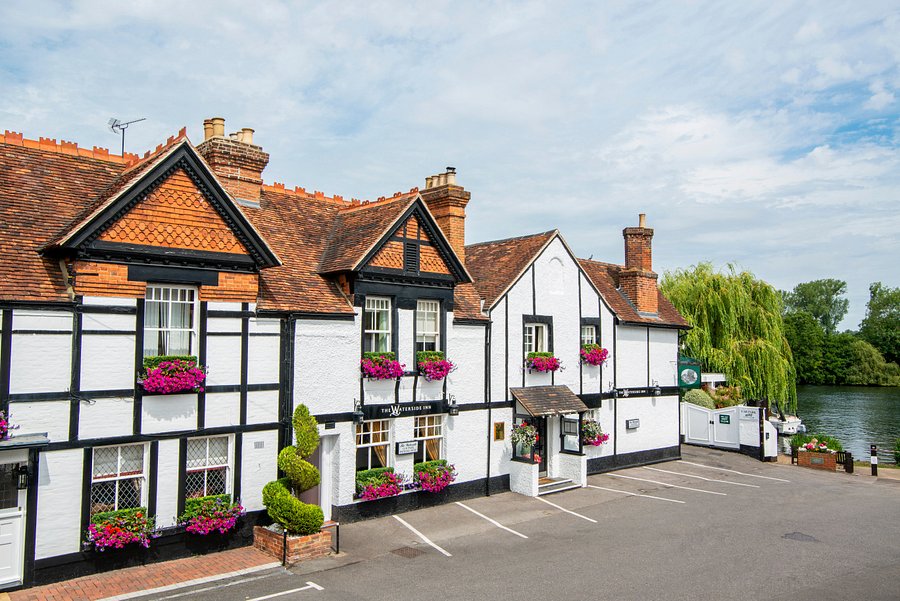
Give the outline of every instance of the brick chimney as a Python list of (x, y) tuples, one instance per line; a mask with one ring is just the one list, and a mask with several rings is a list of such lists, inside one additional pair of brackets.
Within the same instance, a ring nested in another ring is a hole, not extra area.
[(465, 208), (472, 194), (456, 183), (456, 169), (452, 167), (447, 167), (444, 173), (425, 178), (425, 189), (419, 192), (461, 262), (465, 265)]
[(645, 214), (639, 214), (639, 227), (628, 227), (623, 230), (623, 234), (625, 242), (625, 267), (619, 274), (619, 288), (632, 302), (641, 314), (658, 314), (657, 274), (652, 271), (652, 260), (651, 243), (654, 230), (645, 226)]
[(216, 117), (204, 121), (204, 141), (196, 147), (198, 151), (210, 165), (225, 189), (237, 199), (259, 204), (262, 181), (261, 175), (269, 160), (269, 154), (263, 151), (261, 147), (253, 144), (253, 129), (245, 128), (226, 136), (224, 118)]

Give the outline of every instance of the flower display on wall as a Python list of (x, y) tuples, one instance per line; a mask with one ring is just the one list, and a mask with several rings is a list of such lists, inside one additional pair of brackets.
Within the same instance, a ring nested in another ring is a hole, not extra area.
[(360, 363), (361, 371), (364, 377), (375, 380), (381, 380), (396, 379), (403, 376), (405, 365), (398, 362), (395, 358), (395, 354), (391, 352), (384, 352), (382, 353), (365, 353), (363, 358)]
[(526, 367), (529, 371), (544, 372), (554, 372), (561, 368), (560, 361), (552, 353), (546, 352), (530, 352), (526, 357)]
[(420, 351), (416, 353), (416, 362), (419, 373), (423, 375), (427, 381), (441, 381), (455, 369), (456, 365), (444, 357), (444, 353), (440, 351)]
[(609, 440), (609, 434), (603, 432), (599, 423), (597, 420), (589, 419), (585, 419), (582, 423), (582, 441), (584, 445), (600, 446)]
[(97, 514), (92, 518), (87, 531), (87, 540), (97, 551), (102, 552), (108, 549), (121, 549), (128, 545), (137, 544), (145, 548), (149, 547), (150, 540), (154, 537), (155, 522), (154, 518), (148, 516), (146, 508), (135, 508)]
[(597, 344), (583, 344), (580, 350), (581, 363), (596, 366), (601, 366), (607, 359), (609, 354), (608, 350)]
[(203, 383), (206, 378), (206, 368), (198, 365), (194, 357), (163, 357), (148, 357), (144, 359), (145, 372), (142, 378), (138, 381), (146, 392), (161, 394), (173, 394), (187, 392), (203, 392)]

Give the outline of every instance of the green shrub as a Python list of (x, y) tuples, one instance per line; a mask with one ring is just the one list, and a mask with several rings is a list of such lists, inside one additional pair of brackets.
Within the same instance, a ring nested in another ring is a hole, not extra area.
[(182, 361), (194, 362), (196, 365), (198, 360), (196, 356), (168, 355), (162, 356), (151, 356), (143, 358), (143, 366), (145, 370), (155, 368), (162, 362), (181, 360)]
[(722, 408), (739, 405), (742, 403), (741, 387), (737, 386), (727, 386), (723, 385), (718, 387), (713, 390), (708, 392), (712, 398), (716, 408)]
[(840, 441), (831, 436), (822, 434), (796, 434), (791, 437), (790, 444), (792, 448), (797, 448), (810, 442), (814, 439), (816, 439), (818, 443), (824, 443), (829, 449), (837, 451), (842, 451), (843, 447)]
[(544, 358), (550, 358), (556, 356), (551, 352), (529, 352), (526, 356), (526, 360), (528, 360), (539, 357)]
[(371, 484), (376, 485), (384, 483), (387, 481), (385, 474), (394, 472), (394, 467), (382, 467), (367, 470), (363, 470), (356, 473), (356, 486), (357, 492), (361, 492), (367, 486)]
[(388, 351), (384, 352), (363, 352), (363, 359), (369, 359), (377, 361), (382, 358), (389, 360), (396, 360), (396, 354), (393, 352)]
[(303, 503), (293, 495), (289, 487), (291, 483), (290, 478), (282, 478), (265, 485), (262, 492), (263, 502), (270, 517), (285, 528), (291, 534), (309, 535), (319, 532), (324, 521), (324, 514), (318, 505)]
[(97, 525), (103, 524), (118, 519), (125, 519), (129, 521), (150, 519), (152, 524), (153, 519), (148, 516), (146, 507), (131, 508), (97, 513), (91, 516), (90, 523)]
[(185, 510), (181, 517), (182, 521), (186, 521), (198, 515), (206, 502), (215, 502), (220, 500), (227, 504), (231, 505), (231, 495), (227, 494), (223, 494), (219, 495), (213, 495), (189, 498), (185, 500)]
[(685, 402), (709, 409), (715, 409), (715, 404), (711, 396), (702, 389), (691, 389), (686, 392), (683, 398)]
[(416, 354), (416, 364), (426, 362), (439, 361), (444, 359), (444, 353), (441, 351), (417, 351)]
[(300, 404), (295, 410), (293, 417), (296, 445), (282, 449), (278, 456), (278, 467), (286, 474), (285, 478), (270, 482), (263, 488), (263, 502), (270, 517), (284, 527), (291, 534), (311, 534), (319, 531), (324, 521), (324, 516), (320, 506), (303, 503), (295, 496), (317, 485), (320, 480), (319, 470), (305, 459), (314, 452), (319, 440), (316, 419), (310, 415), (307, 406)]
[(426, 472), (435, 470), (438, 468), (447, 466), (447, 460), (443, 459), (434, 460), (417, 463), (414, 465), (413, 472), (415, 474), (424, 471)]

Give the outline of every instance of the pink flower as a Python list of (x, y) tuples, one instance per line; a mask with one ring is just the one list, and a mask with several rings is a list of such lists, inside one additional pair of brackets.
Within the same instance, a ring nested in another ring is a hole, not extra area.
[(418, 362), (418, 367), (420, 371), (428, 382), (444, 380), (443, 379), (456, 368), (456, 365), (445, 359)]
[(585, 344), (580, 350), (581, 362), (594, 366), (602, 365), (608, 359), (608, 350), (595, 344)]
[(363, 358), (360, 363), (362, 374), (367, 378), (378, 380), (395, 379), (403, 376), (405, 365), (384, 356), (373, 358)]

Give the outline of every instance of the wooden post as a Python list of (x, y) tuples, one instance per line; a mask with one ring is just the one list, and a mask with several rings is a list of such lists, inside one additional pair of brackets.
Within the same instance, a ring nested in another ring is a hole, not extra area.
[(877, 477), (878, 473), (878, 468), (877, 445), (873, 443), (870, 447), (870, 455), (871, 471), (871, 475)]

